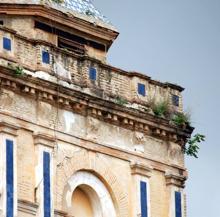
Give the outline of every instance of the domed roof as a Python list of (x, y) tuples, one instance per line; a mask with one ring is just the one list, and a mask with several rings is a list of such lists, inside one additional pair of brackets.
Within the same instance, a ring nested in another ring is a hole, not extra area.
[(69, 13), (77, 17), (89, 21), (87, 22), (95, 23), (101, 26), (112, 30), (117, 31), (117, 30), (108, 20), (105, 16), (101, 14), (101, 12), (97, 9), (96, 8), (93, 3), (92, 0), (0, 0), (0, 4), (2, 3), (23, 4), (33, 4), (46, 5), (57, 10), (59, 10), (65, 13)]
[(76, 11), (80, 13), (82, 13), (89, 16), (93, 16), (94, 18), (99, 19), (107, 23), (110, 23), (105, 16), (104, 16), (96, 9), (91, 0), (64, 0), (64, 4), (63, 2), (62, 5), (69, 9)]

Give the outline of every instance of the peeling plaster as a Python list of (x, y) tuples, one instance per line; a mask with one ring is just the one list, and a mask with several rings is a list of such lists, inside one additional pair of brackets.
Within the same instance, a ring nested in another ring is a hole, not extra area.
[(66, 111), (64, 111), (63, 115), (65, 122), (66, 132), (70, 132), (72, 126), (75, 122), (75, 116), (72, 112)]

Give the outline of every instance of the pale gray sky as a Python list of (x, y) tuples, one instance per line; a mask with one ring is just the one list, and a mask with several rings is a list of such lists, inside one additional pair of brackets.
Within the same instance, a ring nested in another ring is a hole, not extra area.
[(202, 133), (207, 136), (206, 142), (201, 146), (201, 150), (199, 154), (199, 159), (187, 158), (186, 162), (189, 172), (189, 179), (187, 182), (188, 212), (188, 217), (220, 217), (220, 141), (219, 137), (220, 111), (220, 0), (138, 0), (134, 1), (118, 0), (94, 0), (94, 4), (101, 10), (118, 29), (121, 34), (112, 47), (109, 52), (109, 60), (110, 64), (129, 70), (135, 70), (146, 74), (157, 80), (168, 81), (182, 85), (186, 88), (184, 95), (185, 108), (190, 110), (192, 114), (193, 124), (196, 128), (196, 132)]

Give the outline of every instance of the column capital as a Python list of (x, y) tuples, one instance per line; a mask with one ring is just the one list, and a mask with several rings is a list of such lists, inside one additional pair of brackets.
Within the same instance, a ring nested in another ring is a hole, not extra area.
[(34, 144), (37, 146), (38, 145), (46, 146), (50, 148), (54, 148), (54, 147), (56, 140), (54, 137), (49, 135), (40, 133), (37, 133), (33, 135), (34, 140)]
[(167, 186), (171, 185), (183, 188), (185, 187), (185, 182), (187, 179), (187, 175), (171, 174), (173, 173), (167, 172), (166, 172), (165, 176), (166, 180), (166, 184)]
[(139, 175), (150, 178), (151, 176), (151, 175), (153, 168), (150, 166), (145, 165), (141, 163), (135, 162), (131, 162), (130, 164), (131, 170), (131, 174), (134, 175)]
[(19, 130), (19, 126), (15, 125), (16, 124), (6, 122), (4, 121), (0, 121), (0, 133), (3, 133), (8, 134), (13, 136), (17, 136), (17, 131)]

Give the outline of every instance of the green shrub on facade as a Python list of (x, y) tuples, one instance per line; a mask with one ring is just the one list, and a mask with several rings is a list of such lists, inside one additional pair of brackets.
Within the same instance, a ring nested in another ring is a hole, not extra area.
[(191, 122), (190, 124), (190, 114), (188, 113), (178, 113), (174, 114), (172, 118), (172, 122), (176, 125), (180, 127), (186, 126), (190, 126)]
[(164, 117), (168, 115), (169, 113), (169, 105), (167, 101), (163, 101), (159, 102), (153, 102), (151, 105), (152, 110), (155, 115), (155, 116), (160, 117)]

